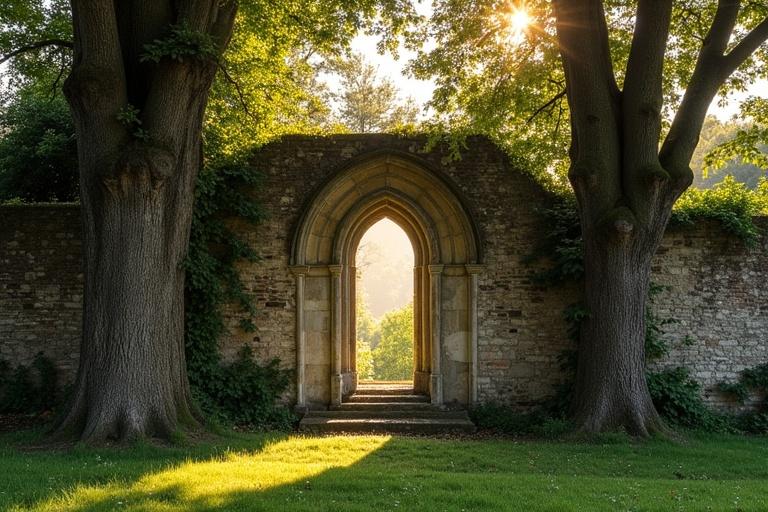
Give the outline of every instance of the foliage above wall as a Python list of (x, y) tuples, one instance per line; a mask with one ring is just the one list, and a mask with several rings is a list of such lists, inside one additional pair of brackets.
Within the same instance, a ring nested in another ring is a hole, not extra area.
[(759, 235), (758, 229), (753, 220), (755, 216), (768, 216), (768, 178), (761, 178), (754, 190), (750, 190), (742, 183), (737, 182), (732, 176), (727, 176), (723, 181), (715, 185), (710, 189), (688, 189), (681, 197), (675, 205), (671, 222), (679, 224), (692, 224), (698, 219), (710, 219), (718, 221), (726, 231), (738, 237), (748, 245), (753, 245), (757, 242)]
[(29, 202), (74, 201), (78, 196), (77, 152), (73, 126), (68, 106), (61, 95), (48, 96), (26, 91), (5, 109), (0, 109), (0, 145), (0, 202), (17, 198)]
[[(755, 217), (768, 216), (768, 178), (761, 178), (753, 191), (743, 184), (728, 175), (722, 182), (716, 184), (710, 189), (688, 189), (676, 203), (670, 223), (671, 226), (692, 226), (697, 220), (712, 220), (718, 222), (725, 231), (735, 236), (748, 246), (752, 246), (759, 240), (760, 232), (754, 221)], [(583, 273), (583, 259), (581, 233), (578, 215), (573, 196), (554, 196), (550, 206), (539, 211), (547, 228), (542, 238), (542, 243), (535, 247), (524, 259), (528, 264), (547, 259), (550, 263), (545, 269), (536, 271), (534, 278), (545, 285), (580, 279)]]

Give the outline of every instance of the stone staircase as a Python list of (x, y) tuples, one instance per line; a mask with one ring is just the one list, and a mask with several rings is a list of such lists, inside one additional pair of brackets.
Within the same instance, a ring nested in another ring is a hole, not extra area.
[(466, 411), (443, 411), (430, 404), (428, 395), (414, 394), (411, 384), (359, 384), (357, 391), (340, 405), (324, 411), (308, 411), (302, 419), (299, 426), (299, 431), (313, 433), (405, 433), (420, 434), (471, 433), (475, 431), (475, 426), (470, 420)]

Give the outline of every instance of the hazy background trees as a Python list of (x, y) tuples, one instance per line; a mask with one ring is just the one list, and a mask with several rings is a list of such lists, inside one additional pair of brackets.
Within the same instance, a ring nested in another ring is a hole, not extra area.
[(420, 109), (411, 98), (402, 99), (397, 85), (390, 78), (380, 76), (375, 66), (369, 63), (362, 54), (354, 53), (347, 58), (339, 59), (331, 66), (331, 70), (339, 75), (341, 89), (331, 95), (338, 104), (339, 117), (342, 124), (351, 131), (356, 133), (387, 132), (404, 126), (413, 125), (417, 122)]
[(364, 301), (358, 301), (357, 312), (357, 363), (358, 379), (363, 380), (411, 380), (413, 376), (413, 304), (409, 303), (397, 309), (391, 310), (384, 314), (380, 321), (373, 319), (368, 310)]

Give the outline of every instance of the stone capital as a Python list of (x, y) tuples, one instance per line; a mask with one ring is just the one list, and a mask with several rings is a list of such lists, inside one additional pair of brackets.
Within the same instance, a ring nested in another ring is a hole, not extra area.
[(335, 264), (333, 265), (328, 265), (328, 269), (333, 276), (337, 277), (341, 275), (343, 269), (343, 265), (339, 264)]
[(303, 275), (307, 275), (308, 274), (310, 270), (310, 266), (306, 265), (293, 265), (288, 267), (291, 273), (295, 276)]
[(440, 274), (443, 272), (445, 265), (441, 264), (432, 264), (428, 266), (429, 272), (432, 275)]

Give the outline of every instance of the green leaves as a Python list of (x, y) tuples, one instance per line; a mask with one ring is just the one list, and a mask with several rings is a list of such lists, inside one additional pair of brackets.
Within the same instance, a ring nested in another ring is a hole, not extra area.
[(136, 108), (133, 105), (129, 104), (117, 113), (116, 118), (119, 122), (128, 128), (134, 138), (144, 141), (148, 141), (150, 138), (149, 132), (142, 127), (142, 121), (140, 117), (140, 110)]
[(542, 284), (550, 285), (561, 282), (580, 279), (584, 274), (583, 253), (583, 244), (578, 213), (575, 202), (570, 196), (565, 198), (556, 198), (549, 207), (539, 209), (538, 212), (543, 218), (546, 230), (541, 241), (523, 261), (530, 264), (540, 260), (547, 260), (550, 264), (546, 269), (534, 271), (533, 279)]
[(12, 104), (0, 111), (0, 131), (3, 135), (0, 139), (0, 202), (15, 198), (32, 202), (75, 201), (78, 196), (78, 177), (77, 152), (74, 129), (67, 104), (61, 95), (50, 98), (34, 91), (27, 90), (20, 94)]
[(373, 350), (374, 378), (382, 380), (404, 380), (412, 378), (413, 366), (413, 347), (414, 343), (413, 336), (413, 304), (408, 304), (404, 308), (386, 313), (380, 321), (381, 338), (378, 344)]
[(759, 235), (757, 226), (753, 222), (753, 216), (768, 214), (768, 181), (764, 178), (759, 182), (756, 190), (751, 191), (743, 184), (738, 182), (731, 176), (727, 176), (722, 182), (707, 190), (697, 189), (688, 189), (677, 202), (673, 211), (672, 222), (683, 224), (691, 224), (697, 219), (712, 219), (720, 222), (725, 230), (735, 235), (741, 239), (749, 246), (754, 245), (758, 240)]
[[(72, 40), (72, 29), (69, 0), (6, 0), (0, 7), (0, 56), (6, 55), (15, 50), (41, 41), (52, 40)], [(72, 55), (71, 49), (55, 45), (46, 45), (32, 51), (21, 54), (9, 61), (7, 71), (3, 73), (11, 88), (18, 88), (41, 82), (45, 83), (45, 89), (50, 93), (52, 85), (62, 73), (69, 69)]]
[(413, 328), (413, 304), (408, 304), (400, 309), (387, 312), (378, 324), (374, 322), (363, 300), (358, 300), (357, 308), (358, 314), (358, 332), (357, 353), (358, 373), (363, 380), (407, 380), (412, 378), (413, 372)]
[(199, 60), (218, 61), (220, 50), (211, 36), (206, 33), (192, 30), (184, 20), (181, 24), (170, 25), (169, 33), (165, 38), (157, 39), (150, 43), (144, 45), (144, 52), (140, 58), (140, 62), (150, 62), (159, 63), (161, 59), (168, 58), (181, 62), (188, 59)]
[(281, 368), (279, 359), (273, 359), (262, 365), (255, 360), (252, 349), (245, 345), (239, 352), (234, 362), (220, 366), (215, 374), (215, 379), (198, 387), (198, 392), (205, 388), (211, 408), (208, 412), (219, 419), (240, 426), (247, 426), (252, 429), (290, 429), (296, 416), (287, 408), (277, 403), (289, 386), (293, 373)]
[(734, 161), (753, 165), (763, 169), (765, 175), (768, 171), (768, 98), (753, 97), (748, 98), (741, 106), (739, 118), (746, 121), (741, 123), (734, 137), (719, 144), (704, 156), (704, 162), (705, 170), (714, 170), (722, 168)]
[(205, 413), (224, 421), (260, 427), (271, 425), (283, 427), (290, 423), (292, 416), (275, 402), (287, 388), (288, 375), (279, 368), (279, 362), (274, 361), (262, 366), (256, 362), (247, 346), (234, 364), (222, 364), (217, 341), (226, 329), (222, 309), (226, 304), (235, 303), (240, 309), (240, 327), (247, 331), (252, 330), (255, 305), (243, 285), (236, 264), (241, 261), (257, 261), (257, 253), (245, 240), (238, 237), (229, 227), (229, 220), (238, 219), (250, 223), (258, 223), (264, 217), (261, 208), (249, 195), (249, 190), (258, 183), (258, 173), (247, 163), (247, 153), (235, 158), (220, 158), (217, 163), (208, 166), (199, 174), (188, 256), (185, 262), (186, 278), (186, 349), (188, 374), (195, 398)]
[(40, 352), (35, 357), (30, 366), (22, 365), (12, 368), (5, 360), (0, 360), (0, 413), (39, 413), (51, 410), (58, 405), (62, 396), (58, 384), (57, 370), (52, 361)]
[[(410, 68), (418, 78), (433, 78), (438, 86), (430, 106), (437, 112), (437, 122), (446, 130), (487, 134), (511, 153), (525, 156), (538, 179), (562, 192), (569, 188), (566, 176), (570, 138), (570, 116), (567, 101), (559, 95), (565, 90), (565, 84), (550, 3), (540, 0), (521, 2), (502, 0), (439, 0), (434, 3), (434, 12), (428, 29), (436, 44), (421, 52)], [(695, 67), (696, 58), (712, 22), (717, 3), (686, 0), (673, 3), (671, 32), (668, 40), (663, 77), (662, 126), (667, 130)], [(618, 85), (622, 86), (635, 25), (637, 2), (606, 0), (604, 4), (613, 65)], [(755, 55), (736, 71), (720, 90), (723, 95), (730, 91), (741, 90), (768, 73), (766, 62), (768, 46), (762, 45)], [(749, 2), (741, 9), (731, 47), (765, 17), (767, 8), (764, 2)], [(511, 41), (505, 34), (509, 27), (508, 15), (522, 4), (535, 21), (522, 40)], [(746, 139), (739, 146), (741, 152), (751, 143)], [(758, 153), (750, 152), (748, 157), (759, 157)]]
[(715, 432), (727, 432), (733, 430), (728, 418), (712, 412), (703, 401), (701, 397), (701, 387), (695, 380), (691, 378), (688, 370), (683, 366), (658, 372), (648, 372), (647, 377), (648, 387), (655, 406), (659, 412), (666, 420), (677, 426)]

